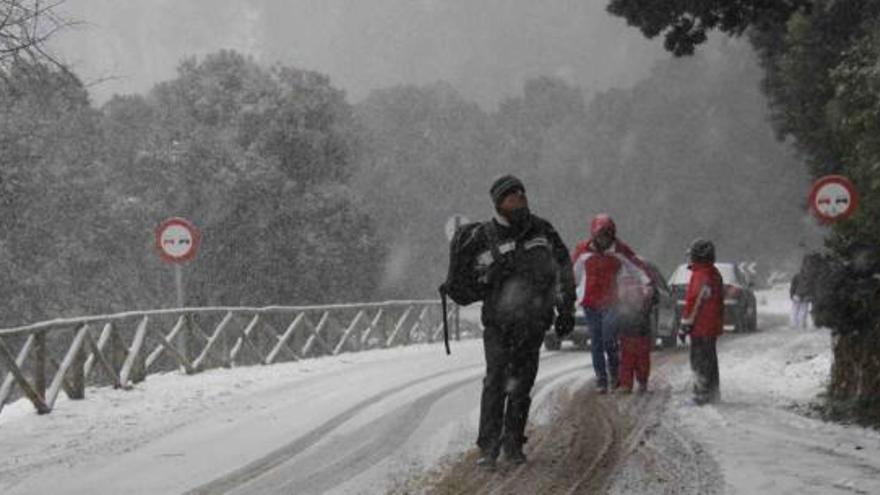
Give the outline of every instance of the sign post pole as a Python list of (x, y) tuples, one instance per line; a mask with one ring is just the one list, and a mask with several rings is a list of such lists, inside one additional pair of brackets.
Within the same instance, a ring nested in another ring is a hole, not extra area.
[[(195, 257), (200, 241), (200, 234), (194, 225), (186, 219), (176, 217), (166, 220), (155, 231), (157, 249), (161, 258), (174, 265), (174, 270), (176, 301), (176, 306), (181, 309), (185, 307), (185, 290), (183, 274), (183, 264)], [(178, 337), (178, 348), (183, 356), (191, 360), (190, 345), (193, 338), (193, 332), (189, 314), (183, 314), (184, 326)]]
[(183, 278), (182, 267), (179, 263), (174, 265), (175, 275), (175, 280), (177, 300), (177, 307), (182, 309), (185, 305), (185, 298), (184, 293)]
[[(188, 360), (192, 360), (193, 357), (190, 351), (191, 346), (190, 343), (193, 338), (193, 334), (191, 325), (189, 315), (184, 315), (184, 326), (178, 337), (178, 344), (181, 354)], [(175, 282), (177, 301), (177, 308), (185, 308), (185, 299), (183, 279), (183, 269), (180, 263), (174, 263)]]

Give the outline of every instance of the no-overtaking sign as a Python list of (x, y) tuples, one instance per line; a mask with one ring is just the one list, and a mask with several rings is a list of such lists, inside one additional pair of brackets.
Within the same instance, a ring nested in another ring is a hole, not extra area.
[(196, 254), (200, 240), (200, 234), (194, 225), (186, 219), (180, 218), (171, 218), (162, 223), (156, 230), (156, 246), (162, 258), (168, 262), (177, 263), (181, 263), (192, 259)]
[(855, 212), (858, 202), (858, 194), (853, 184), (845, 177), (838, 175), (829, 175), (821, 178), (814, 183), (809, 198), (809, 206), (811, 210), (821, 222), (826, 223), (848, 218)]

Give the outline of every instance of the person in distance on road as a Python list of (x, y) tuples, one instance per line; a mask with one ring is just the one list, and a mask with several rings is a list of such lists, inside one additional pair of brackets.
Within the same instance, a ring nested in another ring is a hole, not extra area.
[(809, 324), (809, 316), (812, 299), (812, 281), (807, 269), (809, 257), (805, 257), (799, 271), (792, 279), (790, 286), (790, 298), (792, 302), (791, 313), (791, 326), (795, 328), (808, 328)]

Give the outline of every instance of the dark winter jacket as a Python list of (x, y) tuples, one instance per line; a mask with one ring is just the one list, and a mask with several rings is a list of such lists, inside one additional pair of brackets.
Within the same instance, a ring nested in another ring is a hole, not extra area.
[(569, 260), (568, 251), (557, 232), (549, 222), (532, 214), (524, 228), (516, 228), (497, 218), (483, 224), (474, 236), (478, 254), (476, 266), (487, 289), (483, 302), (481, 318), (484, 326), (504, 326), (521, 324), (534, 328), (545, 330), (553, 323), (555, 306), (569, 312), (574, 308), (575, 292), (572, 267)]
[(618, 317), (617, 333), (621, 336), (650, 336), (651, 332), (651, 320), (649, 311), (644, 311), (638, 313), (628, 314)]
[(650, 334), (650, 316), (657, 301), (657, 294), (650, 284), (645, 284), (644, 280), (631, 274), (626, 274), (618, 279), (617, 301), (614, 310), (617, 316), (617, 327), (619, 335), (630, 336), (644, 336)]
[(799, 273), (792, 278), (790, 286), (790, 297), (793, 298), (796, 296), (803, 301), (808, 301), (812, 299), (812, 291), (810, 287), (809, 281), (803, 274)]

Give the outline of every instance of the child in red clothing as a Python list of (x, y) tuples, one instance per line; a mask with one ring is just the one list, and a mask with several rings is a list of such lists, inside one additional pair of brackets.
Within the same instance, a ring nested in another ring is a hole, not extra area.
[(695, 403), (699, 405), (720, 401), (720, 382), (716, 346), (716, 340), (723, 332), (723, 314), (724, 308), (722, 278), (715, 265), (715, 248), (711, 241), (699, 239), (693, 242), (689, 250), (691, 263), (689, 267), (692, 272), (685, 299), (685, 306), (682, 317), (680, 329), (682, 337), (689, 335), (691, 340), (690, 360), (695, 379), (693, 389)]
[(620, 346), (619, 393), (630, 393), (633, 388), (633, 377), (638, 383), (638, 391), (644, 393), (647, 389), (647, 385), (650, 372), (650, 354), (651, 348), (650, 325), (650, 311), (652, 307), (652, 296), (654, 292), (650, 286), (641, 284), (637, 278), (627, 277), (621, 287), (617, 310), (618, 316), (618, 329)]

